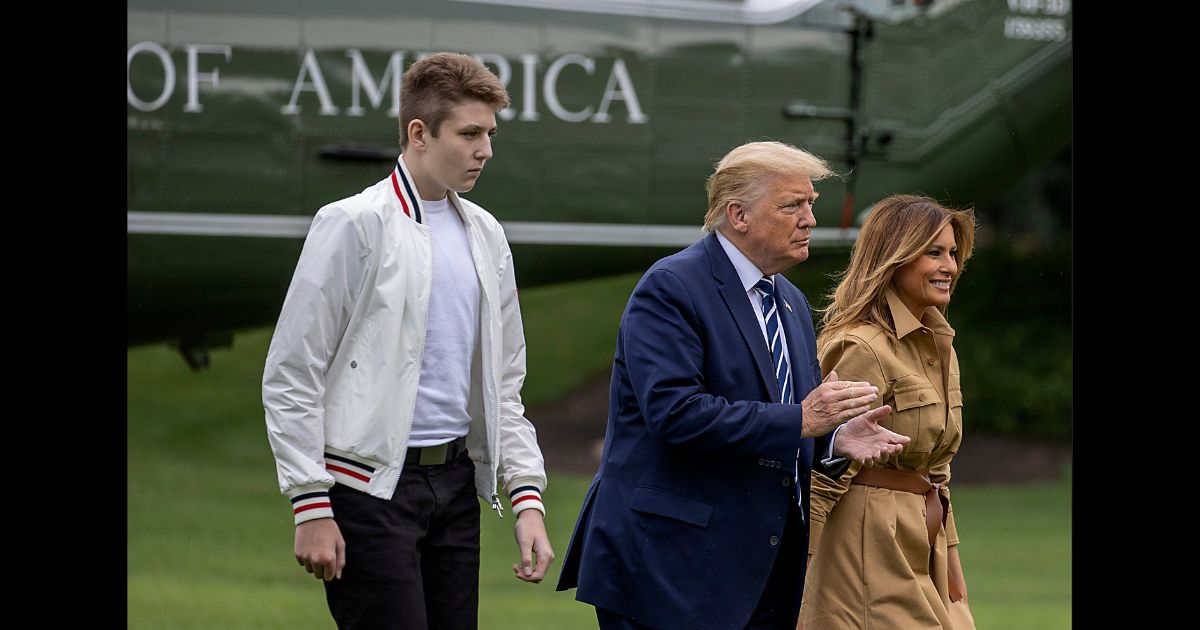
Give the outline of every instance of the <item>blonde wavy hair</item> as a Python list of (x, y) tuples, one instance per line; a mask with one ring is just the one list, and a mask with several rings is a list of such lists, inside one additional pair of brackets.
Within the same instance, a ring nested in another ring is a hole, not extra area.
[(746, 205), (752, 205), (764, 195), (772, 178), (779, 175), (802, 174), (814, 182), (835, 174), (825, 160), (791, 145), (775, 141), (761, 141), (744, 144), (732, 150), (717, 163), (714, 173), (707, 180), (708, 207), (703, 226), (705, 233), (717, 231), (725, 225), (726, 219), (725, 208), (730, 201), (738, 201)]
[[(899, 268), (924, 254), (947, 224), (951, 225), (957, 247), (956, 259), (958, 272), (951, 281), (952, 293), (972, 252), (976, 224), (973, 209), (956, 210), (945, 207), (933, 199), (922, 195), (903, 194), (888, 197), (875, 204), (862, 226), (852, 250), (848, 267), (836, 277), (840, 280), (834, 290), (826, 296), (829, 305), (821, 310), (823, 327), (818, 339), (818, 346), (823, 346), (826, 341), (840, 330), (859, 323), (875, 324), (895, 340), (895, 329), (884, 293)], [(944, 305), (939, 308), (944, 315), (946, 309)]]

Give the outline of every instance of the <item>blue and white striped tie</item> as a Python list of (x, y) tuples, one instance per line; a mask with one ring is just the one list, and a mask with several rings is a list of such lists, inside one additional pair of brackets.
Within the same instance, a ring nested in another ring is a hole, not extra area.
[(780, 321), (774, 297), (774, 288), (773, 278), (764, 277), (757, 282), (755, 287), (762, 295), (762, 311), (764, 318), (778, 386), (781, 393), (781, 402), (790, 405), (793, 401), (793, 389), (791, 385), (790, 368), (784, 352), (784, 344), (780, 326)]
[[(784, 353), (784, 346), (783, 339), (780, 329), (780, 321), (774, 297), (774, 288), (773, 278), (764, 277), (756, 283), (755, 287), (762, 295), (762, 308), (777, 381), (781, 394), (781, 402), (785, 404), (792, 404), (794, 400), (794, 393), (791, 383), (789, 363)], [(799, 488), (800, 479), (799, 474), (799, 448), (794, 462), (793, 479), (795, 491), (794, 498), (800, 503), (802, 494)], [(800, 514), (802, 522), (808, 520), (801, 509)]]

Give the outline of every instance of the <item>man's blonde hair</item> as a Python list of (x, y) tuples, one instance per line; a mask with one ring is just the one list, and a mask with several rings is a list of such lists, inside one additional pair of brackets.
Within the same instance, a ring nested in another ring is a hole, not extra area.
[(753, 204), (765, 194), (769, 183), (775, 176), (799, 174), (806, 176), (813, 182), (835, 175), (825, 160), (805, 151), (784, 143), (773, 141), (761, 141), (744, 144), (732, 150), (717, 163), (714, 173), (707, 180), (708, 207), (703, 226), (704, 232), (713, 232), (723, 227), (726, 221), (725, 209), (729, 202), (738, 201), (745, 205)]

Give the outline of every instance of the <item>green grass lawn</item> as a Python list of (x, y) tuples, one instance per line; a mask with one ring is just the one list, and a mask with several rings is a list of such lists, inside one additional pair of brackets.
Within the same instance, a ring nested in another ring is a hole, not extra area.
[[(260, 399), (261, 370), (271, 330), (265, 329), (238, 335), (232, 349), (213, 352), (211, 368), (195, 374), (165, 344), (128, 350), (127, 487), (127, 600), (129, 628), (333, 628), (320, 584), (296, 565), (292, 555), (292, 518), (288, 503), (278, 492), (274, 464), (267, 442)], [(1058, 483), (1023, 486), (959, 487), (955, 490), (955, 513), (963, 545), (961, 549), (977, 626), (986, 630), (1071, 628), (1071, 493), (1069, 476)], [(553, 399), (609, 365), (617, 320), (638, 275), (521, 292), (529, 343), (528, 403)], [(558, 561), (542, 585), (520, 583), (509, 568), (517, 558), (510, 513), (501, 521), (486, 507), (483, 512), (480, 624), (483, 629), (532, 628), (563, 629), (596, 627), (592, 609), (552, 589), (558, 577)], [(557, 553), (562, 556), (589, 479), (552, 473), (546, 496), (549, 532)]]

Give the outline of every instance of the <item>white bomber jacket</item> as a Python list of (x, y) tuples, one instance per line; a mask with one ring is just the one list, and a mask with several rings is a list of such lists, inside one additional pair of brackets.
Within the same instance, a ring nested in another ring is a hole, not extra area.
[[(327, 491), (336, 482), (387, 500), (396, 488), (406, 456), (424, 350), (432, 275), (431, 230), (423, 224), (418, 198), (402, 158), (391, 176), (358, 194), (322, 207), (312, 221), (268, 351), (263, 378), (263, 401), (269, 440), (275, 457), (281, 491), (292, 500), (296, 523), (334, 515)], [(474, 354), (467, 449), (476, 466), (476, 490), (502, 516), (497, 487), (501, 483), (512, 499), (514, 514), (531, 507), (543, 510), (540, 494), (548, 483), (534, 428), (525, 417), (520, 392), (525, 376), (525, 344), (510, 250), (500, 223), (485, 210), (449, 191), (450, 202), (463, 219), (481, 291), (479, 343)]]

